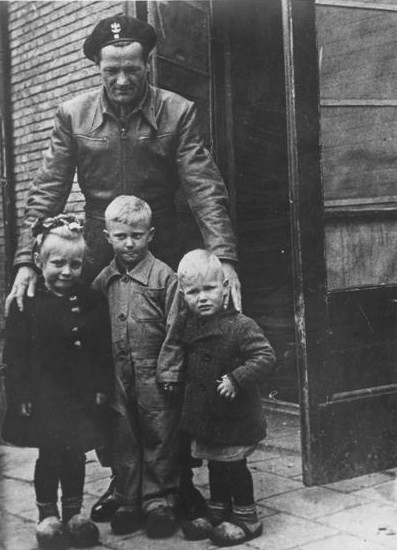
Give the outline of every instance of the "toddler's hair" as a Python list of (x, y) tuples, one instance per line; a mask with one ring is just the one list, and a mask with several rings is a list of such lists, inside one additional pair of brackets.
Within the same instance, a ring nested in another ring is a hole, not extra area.
[(37, 220), (32, 227), (32, 232), (35, 239), (34, 250), (43, 256), (45, 249), (45, 244), (46, 240), (49, 235), (55, 235), (67, 241), (72, 241), (83, 248), (85, 252), (86, 244), (83, 235), (83, 231), (84, 225), (82, 219), (72, 214), (60, 214), (60, 215)]
[(210, 271), (219, 274), (223, 277), (224, 274), (221, 262), (216, 255), (203, 249), (196, 249), (186, 253), (180, 262), (177, 270), (177, 274), (179, 282), (183, 282), (184, 277), (197, 274), (201, 274), (204, 275)]
[(147, 221), (150, 228), (152, 221), (152, 211), (149, 205), (144, 200), (132, 195), (120, 195), (113, 200), (108, 206), (105, 211), (105, 221), (107, 225), (110, 222), (119, 222), (127, 225), (139, 221)]

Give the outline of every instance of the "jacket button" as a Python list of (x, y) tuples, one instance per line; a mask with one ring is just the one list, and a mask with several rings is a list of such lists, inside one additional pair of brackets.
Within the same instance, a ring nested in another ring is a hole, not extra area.
[(125, 321), (127, 317), (126, 316), (124, 313), (120, 313), (118, 316), (119, 320), (124, 321)]
[(72, 307), (71, 311), (74, 313), (78, 313), (80, 312), (80, 308), (77, 306), (73, 307)]
[(77, 326), (72, 327), (72, 332), (78, 332), (78, 330), (79, 330)]
[(76, 340), (74, 343), (74, 346), (77, 348), (81, 348), (82, 346), (82, 342), (80, 340)]

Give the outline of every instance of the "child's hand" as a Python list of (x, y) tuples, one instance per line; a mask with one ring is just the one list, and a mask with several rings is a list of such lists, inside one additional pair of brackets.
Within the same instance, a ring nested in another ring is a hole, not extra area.
[(106, 403), (108, 399), (108, 395), (104, 393), (100, 392), (97, 392), (95, 397), (95, 401), (96, 405), (100, 406)]
[(179, 392), (180, 388), (180, 384), (175, 382), (171, 383), (165, 383), (161, 384), (163, 390), (167, 393), (171, 394), (175, 394)]
[(237, 391), (237, 390), (231, 379), (226, 375), (224, 375), (221, 380), (217, 380), (218, 385), (217, 390), (218, 392), (221, 396), (226, 398), (232, 400), (236, 397)]
[(30, 417), (31, 415), (32, 403), (30, 402), (22, 402), (20, 406), (20, 415), (23, 417)]

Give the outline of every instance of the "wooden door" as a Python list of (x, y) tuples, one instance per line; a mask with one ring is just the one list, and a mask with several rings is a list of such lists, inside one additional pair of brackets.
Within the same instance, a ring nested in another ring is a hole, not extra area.
[[(303, 419), (304, 479), (307, 484), (327, 482), (394, 466), (397, 462), (397, 325), (395, 301), (397, 294), (397, 157), (396, 153), (397, 103), (395, 36), (397, 21), (397, 1), (378, 2), (338, 0), (282, 0), (283, 5), (289, 132), (290, 179), (296, 296), (297, 337), (300, 348), (300, 372)], [(315, 94), (319, 94), (318, 124), (316, 120)], [(317, 132), (322, 155), (312, 139)], [(319, 168), (317, 153), (321, 159), (321, 179)]]

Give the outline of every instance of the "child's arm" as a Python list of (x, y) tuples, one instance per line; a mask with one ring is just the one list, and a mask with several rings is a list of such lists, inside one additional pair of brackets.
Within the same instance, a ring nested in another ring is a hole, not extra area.
[(165, 338), (158, 358), (157, 369), (157, 380), (165, 390), (173, 393), (177, 392), (183, 380), (184, 369), (185, 365), (185, 355), (182, 340), (188, 312), (185, 302), (181, 293), (179, 292), (176, 275), (169, 278), (166, 288), (165, 301), (165, 318), (166, 316)]
[(246, 318), (239, 328), (238, 332), (235, 336), (239, 344), (241, 359), (241, 364), (227, 375), (238, 391), (251, 388), (262, 384), (270, 373), (275, 362), (275, 354), (273, 349), (269, 342), (259, 327), (252, 319)]

